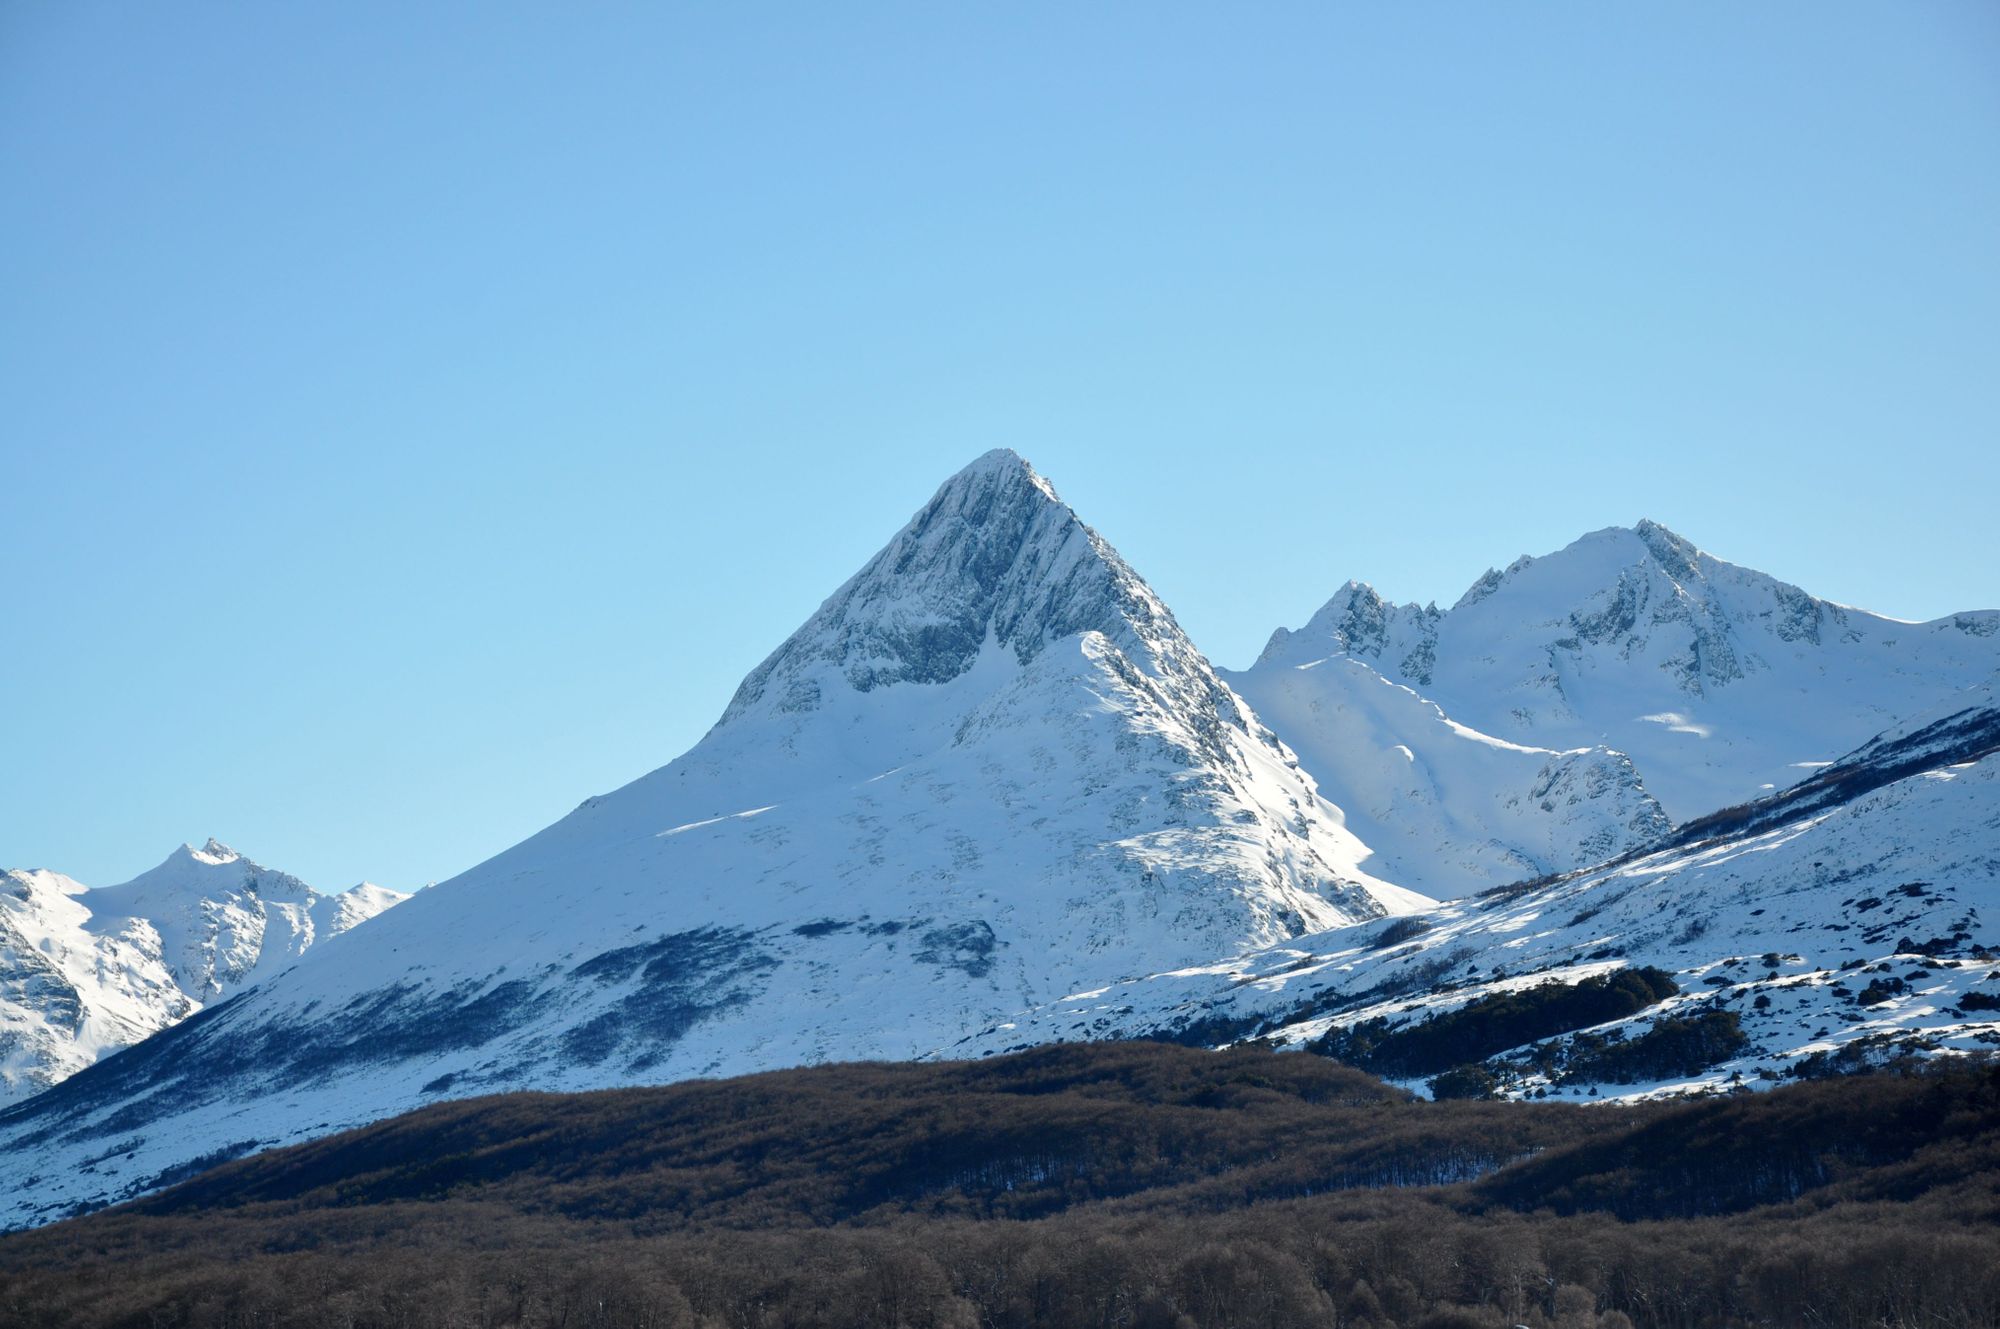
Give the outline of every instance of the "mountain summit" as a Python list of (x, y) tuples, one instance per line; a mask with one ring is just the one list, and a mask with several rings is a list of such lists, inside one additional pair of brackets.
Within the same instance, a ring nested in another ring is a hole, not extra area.
[[(938, 746), (937, 715), (1008, 676), (1061, 674), (1078, 650), (1118, 675), (1113, 691), (1137, 690), (1159, 723), (1152, 736), (1183, 744), (1182, 758), (1235, 770), (1276, 750), (1267, 732), (1247, 715), (1147, 584), (1017, 453), (999, 448), (985, 454), (948, 480), (900, 532), (743, 681), (715, 730), (688, 758), (699, 763), (713, 749), (772, 743), (795, 755), (805, 751), (863, 778)], [(1042, 661), (1060, 642), (1072, 647), (1068, 657)], [(883, 704), (870, 695), (912, 683)], [(1257, 751), (1250, 755), (1231, 746), (1244, 739)]]
[(1051, 642), (1094, 630), (1131, 655), (1180, 635), (1165, 608), (1108, 544), (1081, 522), (1022, 457), (1005, 449), (988, 452), (947, 481), (911, 522), (742, 683), (723, 722), (767, 705), (785, 712), (812, 709), (829, 672), (859, 692), (900, 683), (945, 684), (971, 669), (989, 640), (1025, 666)]
[[(969, 1033), (1108, 977), (1201, 963), (1307, 932), (1428, 904), (1358, 869), (1366, 853), (1285, 748), (1218, 678), (1150, 589), (1017, 455), (996, 451), (952, 477), (892, 540), (744, 681), (719, 722), (691, 752), (370, 923), (366, 944), (330, 944), (241, 997), (58, 1086), (0, 1125), (0, 1173), (17, 1193), (12, 1219), (126, 1195), (202, 1154), (322, 1133), (442, 1097), (525, 1087), (571, 1089), (707, 1076), (825, 1060), (946, 1055)], [(121, 1135), (121, 1153), (78, 1171), (107, 1128)], [(38, 1138), (30, 1186), (15, 1141)]]

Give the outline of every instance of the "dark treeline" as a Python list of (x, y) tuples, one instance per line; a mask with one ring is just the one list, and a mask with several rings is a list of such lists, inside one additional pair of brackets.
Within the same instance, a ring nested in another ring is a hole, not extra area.
[(1557, 1083), (1638, 1083), (1693, 1075), (1732, 1058), (1750, 1043), (1736, 1012), (1711, 1008), (1689, 1015), (1660, 1018), (1635, 1037), (1625, 1038), (1612, 1031), (1602, 1035), (1583, 1032), (1557, 1046), (1555, 1059)]
[(777, 1329), (781, 1326), (1087, 1326), (1179, 1329), (1242, 1326), (1990, 1325), (2000, 1322), (2000, 1072), (1989, 1066), (1865, 1076), (1722, 1098), (1634, 1107), (1412, 1101), (1360, 1073), (1305, 1055), (1115, 1044), (1048, 1048), (969, 1065), (830, 1067), (667, 1088), (566, 1096), (524, 1094), (442, 1105), (335, 1138), (235, 1162), (143, 1203), (0, 1239), (0, 1324), (15, 1326), (522, 1326)]
[(1573, 983), (1550, 981), (1532, 987), (1488, 995), (1424, 1020), (1392, 1028), (1388, 1020), (1379, 1018), (1331, 1029), (1313, 1043), (1313, 1050), (1366, 1070), (1403, 1079), (1434, 1075), (1484, 1060), (1504, 1050), (1628, 1016), (1679, 993), (1671, 974), (1653, 967), (1626, 968)]

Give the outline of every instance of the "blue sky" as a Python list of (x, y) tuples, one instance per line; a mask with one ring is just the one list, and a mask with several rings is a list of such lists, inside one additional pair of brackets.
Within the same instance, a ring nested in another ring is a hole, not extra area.
[(366, 877), (404, 888), (451, 875), (687, 748), (717, 716), (737, 681), (958, 467), (993, 445), (1019, 449), (1153, 582), (1211, 657), (1238, 667), (1354, 575), (1397, 597), (1450, 602), (1485, 568), (1642, 515), (1825, 596), (1910, 618), (2000, 604), (1993, 511), (2000, 441), (2000, 8), (1963, 4), (1395, 5), (6, 5), (0, 25), (0, 512), (0, 860), (110, 884), (211, 833), (328, 889)]

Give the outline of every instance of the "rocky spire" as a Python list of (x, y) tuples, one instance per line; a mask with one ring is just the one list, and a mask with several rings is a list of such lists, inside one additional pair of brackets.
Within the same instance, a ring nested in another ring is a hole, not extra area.
[(946, 683), (967, 671), (990, 640), (1027, 664), (1051, 641), (1089, 631), (1102, 632), (1127, 653), (1142, 658), (1181, 634), (1162, 604), (1108, 544), (1080, 520), (1023, 458), (1005, 449), (988, 452), (949, 479), (900, 532), (741, 684), (723, 721), (764, 705), (787, 711), (812, 710), (830, 671), (860, 692), (903, 683)]

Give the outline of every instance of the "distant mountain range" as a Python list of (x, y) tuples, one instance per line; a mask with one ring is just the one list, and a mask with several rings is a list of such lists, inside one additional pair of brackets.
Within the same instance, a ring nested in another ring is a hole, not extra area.
[[(1370, 731), (1413, 748), (1403, 778), (1390, 784), (1434, 801), (1445, 818), (1461, 815), (1469, 836), (1491, 829), (1510, 848), (1516, 834), (1480, 801), (1494, 786), (1511, 787), (1478, 767), (1481, 757), (1505, 744), (1575, 752), (1622, 790), (1606, 827), (1584, 827), (1585, 859), (1656, 833), (1654, 807), (1679, 822), (1790, 784), (1951, 692), (1984, 682), (2000, 667), (2000, 610), (1962, 613), (1928, 623), (1902, 622), (1822, 600), (1768, 575), (1724, 563), (1653, 521), (1594, 532), (1546, 558), (1523, 558), (1479, 578), (1451, 609), (1389, 604), (1363, 583), (1349, 582), (1297, 632), (1278, 630), (1251, 671), (1227, 677), (1303, 756), (1327, 795), (1342, 806), (1373, 807), (1385, 796), (1370, 761), (1384, 746)], [(1564, 834), (1538, 844), (1530, 834), (1517, 867), (1564, 868)], [(1446, 896), (1466, 893), (1463, 879), (1428, 880), (1429, 864), (1411, 860), (1403, 884), (1426, 882)], [(1442, 731), (1410, 695), (1440, 707), (1449, 724)], [(1390, 826), (1381, 849), (1411, 828)], [(1399, 861), (1424, 858), (1398, 846)]]
[[(713, 730), (679, 759), (328, 944), (245, 962), (223, 924), (161, 927), (143, 983), (206, 1008), (0, 1115), (0, 1221), (23, 1224), (150, 1189), (211, 1161), (475, 1092), (653, 1083), (838, 1059), (958, 1057), (1057, 1039), (1137, 1035), (1319, 1046), (1415, 1084), (1436, 1076), (1512, 1095), (1670, 1092), (1789, 1071), (1814, 1057), (1970, 1046), (1989, 1037), (1980, 967), (2000, 900), (2000, 807), (1987, 740), (2000, 613), (1899, 625), (1717, 561), (1653, 522), (1591, 534), (1560, 553), (1485, 575), (1451, 610), (1389, 605), (1356, 582), (1240, 674), (1215, 671), (1146, 583), (1017, 455), (996, 451), (966, 467), (745, 681)], [(164, 896), (144, 878), (116, 890), (133, 912)], [(1492, 1047), (1493, 1036), (1562, 1026)]]
[(157, 867), (122, 885), (93, 889), (48, 870), (0, 871), (0, 1103), (27, 1096), (287, 966), (314, 945), (348, 930), (407, 897), (367, 882), (335, 895), (321, 895), (293, 876), (262, 867), (211, 838), (200, 850), (184, 844)]

